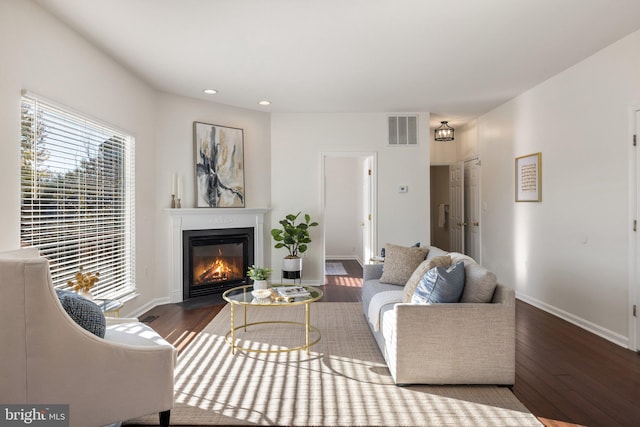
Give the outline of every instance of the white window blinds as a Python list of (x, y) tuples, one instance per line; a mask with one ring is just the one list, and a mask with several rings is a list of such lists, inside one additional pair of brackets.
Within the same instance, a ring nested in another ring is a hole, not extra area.
[(91, 292), (97, 298), (121, 298), (135, 290), (134, 141), (133, 137), (30, 95), (22, 97), (21, 168), (21, 245), (38, 247), (43, 255), (50, 260), (53, 283), (58, 288), (65, 288), (81, 266), (85, 272), (100, 273), (99, 280)]

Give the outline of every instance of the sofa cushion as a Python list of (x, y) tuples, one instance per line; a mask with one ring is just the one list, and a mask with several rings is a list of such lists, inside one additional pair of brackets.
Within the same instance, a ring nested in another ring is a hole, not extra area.
[(451, 253), (452, 262), (456, 262), (463, 261), (465, 265), (466, 280), (464, 290), (460, 302), (467, 303), (488, 303), (492, 301), (493, 296), (497, 283), (497, 279), (494, 273), (479, 265), (471, 258), (465, 255), (457, 253)]
[(450, 255), (439, 256), (431, 258), (424, 261), (419, 265), (405, 284), (403, 292), (403, 303), (411, 303), (414, 292), (420, 281), (426, 273), (428, 271), (435, 267), (448, 267), (452, 264)]
[(465, 285), (465, 269), (463, 261), (447, 268), (441, 267), (435, 267), (428, 271), (418, 285), (412, 298), (412, 303), (454, 303), (459, 301)]
[(368, 309), (367, 318), (374, 331), (378, 331), (380, 326), (382, 309), (386, 306), (390, 305), (394, 305), (397, 303), (402, 302), (402, 291), (395, 287), (395, 290), (378, 292), (371, 300)]
[(106, 323), (105, 317), (97, 304), (82, 297), (74, 292), (67, 291), (55, 290), (62, 306), (70, 317), (79, 325), (86, 330), (101, 338), (105, 337)]
[(407, 247), (391, 244), (385, 244), (385, 255), (384, 270), (379, 282), (386, 283), (395, 285), (404, 286), (411, 275), (420, 264), (427, 256), (429, 249), (421, 247)]
[(465, 288), (460, 301), (464, 303), (487, 303), (491, 302), (494, 294), (497, 283), (496, 275), (480, 265), (474, 263), (465, 266), (466, 278)]

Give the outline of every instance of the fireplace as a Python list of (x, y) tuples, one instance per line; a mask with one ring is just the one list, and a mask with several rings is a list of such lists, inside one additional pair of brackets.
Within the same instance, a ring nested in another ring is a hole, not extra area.
[(222, 292), (233, 287), (248, 283), (246, 273), (248, 267), (254, 263), (254, 230), (251, 226), (247, 228), (233, 228), (198, 230), (183, 230), (183, 300)]

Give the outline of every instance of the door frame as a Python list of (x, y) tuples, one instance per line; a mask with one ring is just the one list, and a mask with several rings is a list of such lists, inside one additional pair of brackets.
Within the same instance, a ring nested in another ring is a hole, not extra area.
[[(321, 186), (320, 197), (321, 218), (324, 218), (326, 206), (326, 162), (327, 158), (336, 158), (343, 157), (360, 158), (365, 159), (365, 163), (368, 163), (371, 170), (371, 174), (368, 183), (366, 183), (368, 191), (364, 191), (363, 197), (368, 207), (370, 218), (368, 222), (368, 236), (363, 235), (363, 252), (367, 252), (366, 244), (368, 239), (369, 248), (367, 253), (360, 254), (363, 256), (362, 262), (366, 263), (375, 253), (377, 245), (377, 152), (367, 151), (334, 152), (330, 151), (320, 153), (320, 182)], [(326, 262), (326, 234), (325, 227), (322, 227), (323, 232), (322, 265)], [(363, 217), (363, 221), (368, 220)], [(365, 222), (365, 230), (367, 228)]]
[[(629, 337), (628, 348), (634, 351), (640, 351), (640, 279), (639, 275), (640, 257), (640, 225), (636, 225), (636, 231), (633, 230), (634, 221), (639, 221), (635, 224), (640, 224), (640, 175), (639, 171), (640, 159), (640, 147), (632, 145), (633, 136), (637, 134), (636, 138), (640, 138), (640, 104), (631, 107), (629, 114), (629, 130), (628, 134), (629, 160), (629, 214), (630, 218), (629, 257), (629, 305), (628, 309), (629, 315)], [(636, 308), (636, 315), (635, 317), (633, 311), (634, 305)]]

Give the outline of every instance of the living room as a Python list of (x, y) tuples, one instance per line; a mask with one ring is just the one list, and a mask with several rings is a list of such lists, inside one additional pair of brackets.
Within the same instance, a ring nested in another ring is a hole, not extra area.
[[(4, 61), (0, 73), (0, 176), (4, 184), (0, 250), (14, 250), (20, 245), (20, 194), (19, 151), (21, 90), (26, 90), (126, 130), (136, 137), (136, 297), (126, 303), (122, 315), (140, 315), (155, 305), (171, 302), (171, 230), (169, 208), (173, 175), (182, 177), (183, 207), (194, 207), (193, 168), (193, 121), (244, 129), (246, 208), (269, 208), (265, 230), (285, 214), (302, 210), (321, 219), (321, 153), (377, 151), (377, 247), (390, 243), (430, 242), (429, 165), (477, 157), (481, 160), (482, 264), (497, 274), (500, 282), (514, 289), (518, 298), (634, 351), (640, 349), (640, 328), (632, 310), (640, 304), (640, 285), (635, 267), (638, 259), (637, 237), (632, 231), (637, 212), (636, 152), (631, 140), (639, 127), (640, 93), (640, 8), (631, 0), (611, 6), (606, 1), (588, 1), (589, 5), (614, 20), (588, 50), (572, 49), (572, 38), (546, 39), (546, 43), (565, 47), (554, 54), (567, 56), (564, 68), (547, 70), (545, 57), (536, 62), (545, 78), (528, 82), (525, 89), (490, 109), (457, 124), (455, 145), (446, 152), (431, 139), (442, 112), (415, 110), (416, 102), (398, 106), (399, 111), (417, 113), (419, 120), (419, 143), (414, 147), (389, 147), (387, 143), (387, 111), (340, 110), (327, 112), (281, 111), (258, 107), (246, 108), (225, 104), (223, 87), (218, 98), (204, 98), (201, 86), (191, 88), (193, 96), (184, 95), (181, 88), (160, 86), (119, 61), (117, 56), (52, 14), (59, 2), (3, 0), (0, 4), (0, 54)], [(542, 152), (542, 203), (514, 203), (514, 158)], [(311, 282), (324, 280), (323, 225), (313, 232), (314, 246), (305, 259), (305, 280)], [(282, 258), (282, 252), (265, 243), (264, 263), (271, 266)], [(587, 30), (573, 36), (579, 38), (595, 37), (601, 23), (588, 21)], [(501, 68), (499, 57), (480, 62), (485, 74)], [(562, 28), (555, 20), (571, 20), (571, 7), (562, 7), (563, 16), (554, 17), (555, 28)], [(537, 56), (536, 50), (522, 45), (522, 59)], [(347, 72), (344, 78), (356, 81), (358, 74)], [(406, 185), (410, 191), (399, 194), (397, 185)], [(492, 41), (509, 43), (502, 33)], [(181, 46), (166, 46), (160, 49), (179, 50)], [(458, 70), (461, 85), (465, 70)], [(570, 2), (575, 10), (582, 2)], [(426, 57), (438, 52), (420, 52)], [(540, 39), (548, 35), (540, 28)], [(420, 78), (428, 78), (427, 69)]]

